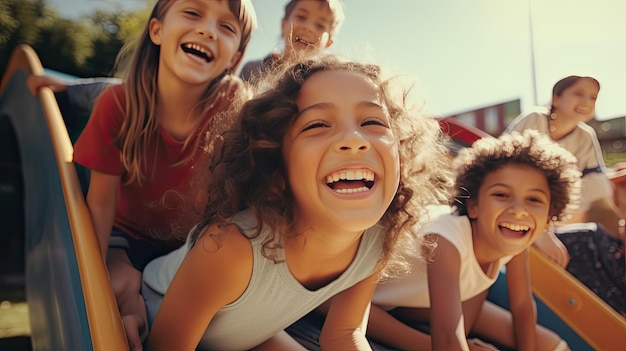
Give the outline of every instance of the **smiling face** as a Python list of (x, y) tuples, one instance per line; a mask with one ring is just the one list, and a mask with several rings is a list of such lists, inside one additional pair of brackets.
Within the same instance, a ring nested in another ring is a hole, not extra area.
[(479, 189), (479, 193), (477, 199), (468, 200), (468, 215), (473, 220), (472, 225), (474, 248), (478, 257), (480, 252), (491, 252), (482, 256), (492, 258), (519, 254), (531, 245), (537, 237), (546, 227), (549, 219), (550, 199), (550, 191), (546, 177), (542, 172), (535, 168), (526, 165), (508, 164), (493, 172), (488, 173)]
[(181, 81), (187, 84), (200, 84), (205, 85), (229, 68), (233, 67), (239, 60), (242, 54), (238, 51), (242, 34), (238, 19), (231, 11), (227, 0), (180, 0), (174, 2), (162, 20), (154, 18), (150, 20), (150, 37), (153, 43), (160, 46), (159, 71), (159, 79), (166, 82)]
[(285, 56), (289, 56), (294, 52), (305, 52), (313, 54), (332, 45), (332, 40), (330, 37), (334, 17), (327, 3), (323, 1), (315, 1), (305, 0), (297, 2), (293, 10), (287, 17), (283, 19), (281, 28), (282, 34), (285, 44)]
[(596, 82), (588, 78), (580, 78), (574, 84), (563, 91), (560, 96), (554, 96), (552, 104), (559, 118), (563, 117), (579, 121), (586, 122), (592, 119), (594, 114), (596, 101), (599, 91), (599, 87)]
[(399, 184), (399, 157), (396, 140), (390, 128), (390, 118), (381, 100), (377, 86), (360, 74), (344, 71), (323, 71), (312, 74), (304, 83), (296, 99), (299, 114), (288, 130), (283, 141), (283, 155), (286, 165), (288, 182), (295, 198), (296, 229), (338, 230), (361, 232), (379, 221), (394, 197)]

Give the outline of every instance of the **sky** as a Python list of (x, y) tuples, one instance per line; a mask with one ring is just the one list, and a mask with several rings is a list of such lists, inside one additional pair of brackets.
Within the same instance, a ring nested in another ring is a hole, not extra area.
[[(346, 19), (329, 51), (363, 61), (380, 64), (391, 72), (408, 75), (413, 78), (425, 102), (424, 112), (438, 116), (446, 116), (520, 98), (522, 111), (550, 102), (552, 85), (559, 79), (571, 74), (595, 76), (602, 84), (596, 107), (596, 118), (600, 120), (626, 116), (626, 21), (623, 16), (626, 12), (626, 1), (620, 0), (343, 0)], [(280, 41), (280, 26), (285, 0), (252, 0), (257, 13), (258, 27), (253, 35), (244, 60), (265, 57)], [(94, 9), (110, 7), (129, 10), (146, 4), (145, 0), (46, 0), (63, 16), (76, 18), (91, 13)]]

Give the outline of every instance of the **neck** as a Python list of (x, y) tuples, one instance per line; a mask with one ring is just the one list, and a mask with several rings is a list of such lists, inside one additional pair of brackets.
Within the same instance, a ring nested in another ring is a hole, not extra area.
[(294, 237), (287, 239), (285, 245), (285, 256), (288, 268), (294, 278), (300, 282), (306, 288), (313, 291), (318, 289), (326, 285), (337, 278), (347, 269), (354, 259), (359, 248), (360, 240), (362, 235), (358, 233), (354, 235), (345, 235), (345, 233), (332, 233), (332, 235), (327, 235), (309, 230)]
[(556, 118), (549, 117), (549, 127), (550, 135), (553, 140), (559, 140), (563, 138), (573, 131), (577, 125), (577, 121), (567, 118), (559, 117), (557, 113)]
[(206, 88), (206, 85), (191, 86), (180, 82), (163, 82), (159, 80), (158, 85), (157, 118), (163, 129), (174, 138), (178, 140), (184, 140), (194, 131), (201, 116), (201, 111), (199, 105), (200, 99)]

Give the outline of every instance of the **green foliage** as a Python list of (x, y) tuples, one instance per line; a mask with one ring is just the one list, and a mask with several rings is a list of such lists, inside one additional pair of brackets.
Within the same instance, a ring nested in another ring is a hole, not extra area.
[(0, 0), (0, 74), (4, 72), (11, 52), (18, 45), (23, 43), (32, 46), (39, 56), (44, 67), (83, 77), (110, 76), (114, 69), (116, 57), (121, 48), (141, 33), (151, 10), (150, 1), (146, 1), (146, 8), (137, 11), (124, 13), (118, 9), (110, 12), (100, 11), (94, 12), (89, 18), (77, 20), (62, 18), (42, 0)]

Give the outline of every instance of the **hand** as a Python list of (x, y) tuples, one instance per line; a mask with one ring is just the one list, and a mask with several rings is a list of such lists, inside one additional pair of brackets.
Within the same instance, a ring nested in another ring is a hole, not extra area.
[(67, 86), (63, 81), (44, 75), (37, 75), (33, 74), (27, 78), (27, 86), (30, 92), (34, 96), (36, 96), (40, 88), (44, 86), (51, 88), (54, 92), (58, 92), (66, 90)]
[(129, 314), (131, 315), (122, 316), (122, 320), (125, 331), (129, 345), (131, 351), (143, 351), (142, 343), (146, 340), (148, 333), (148, 329), (145, 320), (139, 316), (134, 314)]
[(548, 231), (544, 231), (536, 240), (533, 245), (542, 252), (542, 253), (560, 266), (564, 268), (566, 267), (570, 259), (570, 257), (566, 247), (563, 244), (553, 233)]
[(476, 338), (472, 338), (474, 339), (469, 339), (467, 340), (469, 347), (470, 351), (484, 351), (486, 350), (497, 351), (499, 350), (495, 346)]

